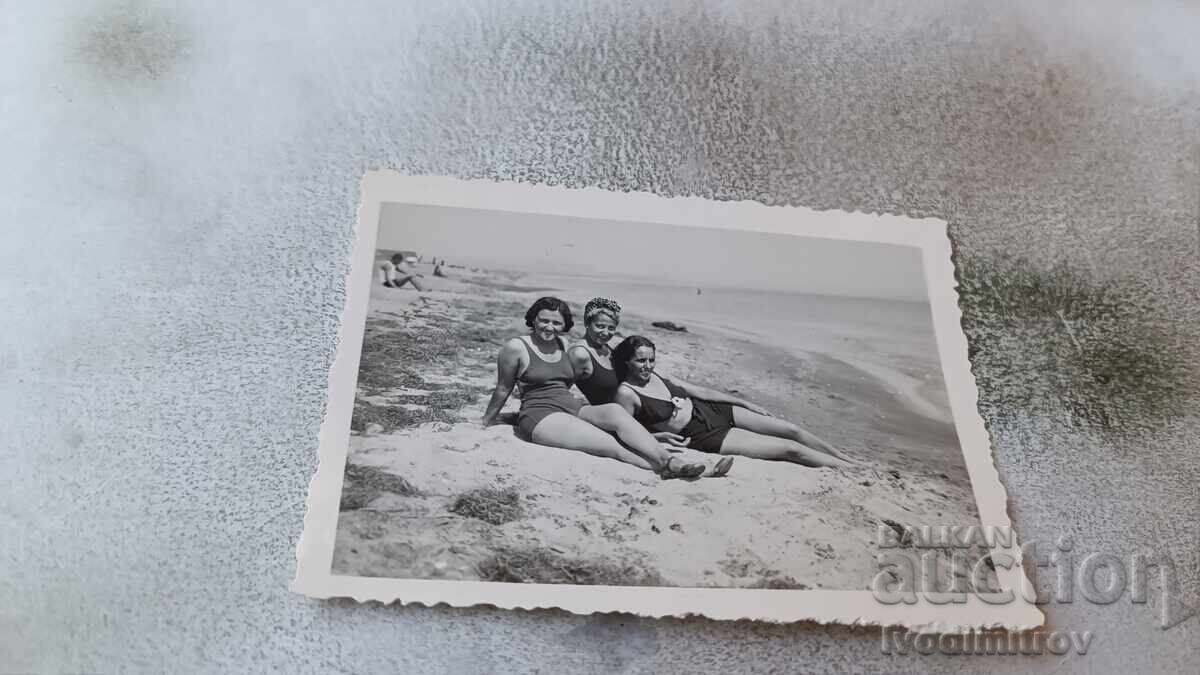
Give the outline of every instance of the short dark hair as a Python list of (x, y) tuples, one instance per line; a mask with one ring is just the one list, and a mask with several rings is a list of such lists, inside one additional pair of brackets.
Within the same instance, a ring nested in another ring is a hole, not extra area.
[(613, 351), (612, 366), (619, 380), (624, 381), (629, 371), (628, 363), (635, 355), (638, 348), (648, 347), (656, 351), (655, 344), (649, 339), (640, 335), (633, 335), (624, 339)]
[(548, 309), (558, 311), (562, 317), (564, 322), (564, 332), (569, 332), (574, 326), (573, 316), (568, 304), (564, 301), (558, 298), (550, 296), (540, 298), (530, 306), (525, 315), (525, 322), (527, 327), (533, 328), (536, 317), (542, 311)]
[(406, 257), (401, 253), (396, 253), (391, 256), (390, 261), (394, 264), (398, 264), (405, 261)]

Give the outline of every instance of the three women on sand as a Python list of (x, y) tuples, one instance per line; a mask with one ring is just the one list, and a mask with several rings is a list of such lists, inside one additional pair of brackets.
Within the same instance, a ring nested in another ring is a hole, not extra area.
[[(853, 463), (836, 448), (796, 425), (772, 417), (759, 406), (723, 392), (655, 374), (655, 349), (652, 341), (640, 336), (629, 336), (614, 350), (609, 345), (619, 327), (621, 308), (615, 301), (596, 297), (585, 306), (584, 319), (586, 332), (584, 341), (569, 348), (561, 336), (573, 327), (573, 317), (565, 301), (547, 296), (534, 303), (525, 314), (530, 334), (511, 339), (500, 351), (497, 383), (484, 417), (484, 425), (494, 424), (517, 382), (522, 386), (522, 401), (517, 424), (520, 435), (534, 443), (578, 451), (614, 459), (655, 471), (665, 478), (695, 478), (705, 473), (704, 464), (685, 462), (666, 449), (690, 448), (722, 455), (708, 475), (721, 477), (730, 471), (734, 455), (791, 462), (814, 467), (845, 467)], [(582, 405), (569, 390), (574, 383), (590, 403)]]
[[(485, 426), (493, 424), (517, 383), (521, 383), (521, 404), (517, 420), (518, 432), (526, 439), (538, 444), (578, 451), (614, 459), (658, 473), (662, 478), (698, 478), (708, 468), (702, 463), (686, 462), (671, 453), (619, 405), (609, 402), (582, 405), (569, 390), (576, 378), (563, 336), (573, 328), (573, 318), (567, 303), (557, 298), (545, 297), (536, 301), (526, 313), (525, 320), (530, 334), (511, 339), (503, 347), (498, 357), (497, 382), (483, 420)], [(712, 475), (725, 475), (732, 462), (718, 462), (713, 468)]]

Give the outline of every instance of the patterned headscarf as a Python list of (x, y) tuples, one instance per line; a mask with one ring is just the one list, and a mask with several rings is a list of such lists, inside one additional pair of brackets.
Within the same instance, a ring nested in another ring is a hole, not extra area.
[(620, 323), (621, 307), (616, 301), (598, 297), (591, 300), (586, 304), (584, 315), (585, 324), (590, 322), (594, 316), (602, 313), (608, 314), (615, 323)]

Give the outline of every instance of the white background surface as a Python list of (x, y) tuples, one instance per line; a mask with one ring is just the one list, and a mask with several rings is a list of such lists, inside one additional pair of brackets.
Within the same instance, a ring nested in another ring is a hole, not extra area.
[[(1200, 658), (1195, 618), (1162, 631), (1156, 604), (1050, 606), (1050, 626), (1096, 633), (1088, 657), (883, 657), (877, 631), (435, 608), (360, 606), (310, 601), (288, 592), (338, 322), (359, 178), (369, 167), (934, 216), (949, 221), (961, 264), (1019, 256), (1034, 270), (1061, 260), (1087, 278), (1145, 291), (1149, 304), (1094, 310), (1131, 312), (1195, 367), (1199, 347), (1200, 63), (1197, 10), (1187, 3), (885, 2), (868, 4), (472, 3), (391, 2), (321, 7), (274, 3), (4, 3), (0, 35), (0, 410), (0, 672), (366, 672), (887, 670), (1025, 672), (1191, 670)], [(1073, 536), (1078, 550), (1126, 554), (1142, 546), (1172, 555), (1181, 574), (1178, 599), (1198, 606), (1200, 427), (1196, 414), (1128, 422), (1142, 435), (1083, 429), (1014, 408), (1030, 347), (978, 313), (987, 303), (963, 300), (989, 386), (980, 394), (1016, 522), (1026, 540)], [(1037, 381), (1069, 402), (1073, 386), (1049, 376)]]

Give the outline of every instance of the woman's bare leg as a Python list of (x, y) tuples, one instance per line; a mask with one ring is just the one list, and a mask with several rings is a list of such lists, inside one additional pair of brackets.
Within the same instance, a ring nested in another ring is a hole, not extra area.
[(579, 418), (605, 431), (616, 435), (622, 444), (643, 457), (657, 470), (666, 466), (672, 456), (657, 439), (618, 404), (610, 403), (608, 404), (583, 406), (578, 415)]
[(791, 440), (812, 449), (822, 452), (849, 463), (855, 464), (859, 463), (830, 444), (795, 424), (788, 421), (759, 414), (734, 405), (733, 410), (734, 420), (737, 427), (760, 434)]
[(792, 440), (758, 433), (744, 429), (735, 428), (730, 430), (722, 444), (720, 452), (724, 455), (739, 455), (760, 459), (791, 462), (805, 466), (819, 468), (843, 468), (851, 466), (848, 462), (813, 449)]
[(623, 446), (610, 434), (583, 420), (562, 412), (549, 415), (536, 425), (532, 432), (532, 441), (538, 444), (582, 452), (595, 456), (613, 459), (647, 470), (656, 469), (647, 460)]
[(403, 287), (406, 283), (410, 283), (419, 291), (423, 291), (423, 288), (415, 275), (408, 275), (393, 282), (394, 287), (399, 288)]

